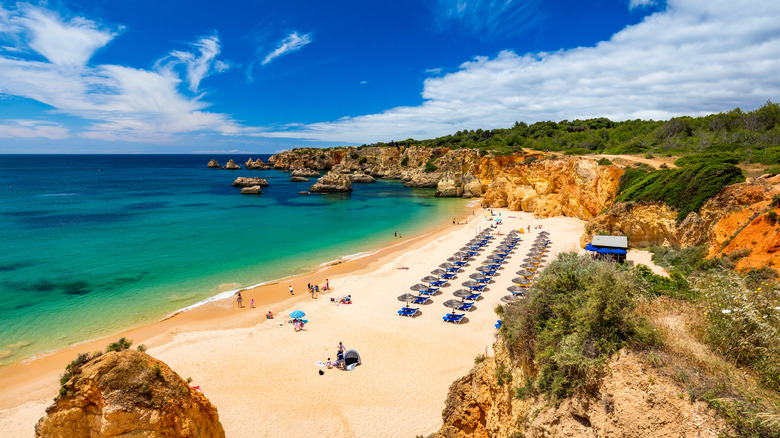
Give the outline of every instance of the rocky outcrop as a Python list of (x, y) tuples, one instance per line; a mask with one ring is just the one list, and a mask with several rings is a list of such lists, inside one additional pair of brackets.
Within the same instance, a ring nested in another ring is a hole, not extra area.
[(356, 173), (349, 175), (349, 178), (352, 183), (374, 183), (377, 181), (376, 180), (373, 176), (365, 174), (361, 172), (360, 173)]
[(143, 353), (128, 350), (120, 352), (111, 352), (92, 360), (81, 366), (79, 370), (70, 369), (74, 375), (63, 385), (64, 392), (47, 410), (46, 416), (40, 419), (35, 428), (35, 437), (214, 437), (219, 438), (225, 435), (216, 409), (203, 394), (193, 389), (164, 363)]
[(224, 167), (224, 169), (233, 170), (237, 170), (242, 168), (236, 164), (233, 159), (230, 159), (226, 164)]
[(232, 185), (235, 187), (252, 187), (254, 186), (267, 187), (270, 185), (266, 179), (258, 177), (238, 177)]
[(682, 221), (677, 221), (677, 211), (665, 205), (651, 204), (616, 203), (588, 223), (581, 239), (581, 246), (591, 241), (593, 235), (600, 234), (628, 236), (630, 246), (637, 247), (660, 245), (679, 248), (707, 244), (709, 257), (713, 257), (742, 250), (749, 250), (749, 254), (738, 262), (737, 269), (758, 268), (768, 266), (780, 272), (780, 228), (769, 211), (780, 212), (772, 203), (772, 198), (780, 192), (780, 176), (765, 176), (728, 186), (717, 195), (705, 202), (698, 212), (692, 212)]
[(314, 169), (310, 169), (306, 168), (307, 169), (298, 169), (291, 172), (290, 176), (293, 177), (300, 177), (309, 178), (314, 177), (318, 178), (320, 177), (320, 173)]
[(316, 183), (310, 187), (309, 192), (348, 192), (352, 191), (351, 183), (350, 179), (347, 175), (332, 171), (331, 171), (318, 179)]
[[(563, 400), (557, 405), (551, 403), (543, 396), (520, 398), (515, 397), (515, 388), (525, 381), (526, 371), (522, 366), (513, 362), (499, 340), (496, 346), (496, 357), (486, 359), (474, 367), (470, 373), (452, 384), (443, 413), (443, 427), (431, 437), (442, 438), (567, 437), (627, 437), (660, 436), (691, 437), (719, 436), (719, 432), (726, 430), (725, 422), (716, 417), (702, 401), (691, 403), (689, 397), (678, 397), (686, 391), (676, 380), (646, 365), (634, 354), (624, 350), (610, 359), (607, 367), (609, 371), (594, 391), (588, 394), (579, 394)], [(504, 382), (498, 381), (499, 374)]]
[(262, 162), (262, 160), (258, 158), (254, 162), (251, 157), (250, 157), (246, 163), (245, 164), (245, 168), (251, 170), (265, 170), (270, 169), (270, 166), (269, 166)]
[(254, 185), (256, 186), (245, 187), (241, 189), (241, 194), (262, 194), (262, 186), (258, 185)]
[(309, 180), (310, 179), (298, 176), (294, 176), (289, 179), (290, 182), (308, 182)]
[(212, 159), (208, 162), (207, 167), (210, 168), (219, 168), (220, 166), (218, 162), (214, 159)]

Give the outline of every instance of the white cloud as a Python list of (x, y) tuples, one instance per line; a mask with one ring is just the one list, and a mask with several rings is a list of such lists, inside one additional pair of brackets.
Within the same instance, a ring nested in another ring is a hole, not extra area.
[(278, 43), (276, 49), (269, 53), (262, 61), (262, 65), (265, 65), (271, 62), (275, 59), (279, 57), (299, 50), (312, 42), (311, 34), (300, 35), (296, 32), (292, 32), (288, 36)]
[[(180, 92), (181, 79), (175, 69), (183, 65), (189, 90), (197, 91), (202, 80), (211, 74), (227, 70), (229, 64), (215, 60), (220, 51), (219, 38), (215, 36), (201, 38), (191, 44), (197, 53), (176, 51), (158, 62), (151, 71), (116, 65), (88, 65), (89, 58), (116, 35), (115, 31), (83, 18), (74, 18), (67, 21), (50, 11), (22, 3), (16, 10), (7, 11), (0, 8), (0, 33), (17, 44), (8, 54), (0, 53), (0, 94), (25, 97), (51, 106), (54, 112), (78, 117), (92, 122), (80, 136), (93, 139), (157, 142), (173, 142), (176, 136), (205, 132), (235, 135), (249, 129), (239, 126), (229, 116), (206, 111), (208, 104), (200, 100), (201, 96), (188, 96)], [(24, 137), (38, 131), (48, 138), (62, 138), (62, 127), (38, 125), (32, 127), (11, 123), (3, 128), (7, 136), (14, 132)], [(47, 61), (40, 60), (32, 51), (42, 55)]]
[[(198, 53), (187, 52), (183, 51), (175, 51), (171, 52), (170, 57), (176, 60), (172, 66), (170, 62), (165, 64), (166, 68), (173, 68), (177, 62), (185, 65), (187, 79), (189, 83), (189, 89), (192, 91), (197, 91), (200, 83), (203, 79), (213, 73), (220, 73), (226, 71), (230, 68), (229, 64), (223, 61), (215, 60), (221, 50), (218, 36), (211, 36), (209, 37), (203, 37), (190, 45), (196, 49)], [(163, 60), (157, 64), (162, 65), (165, 60)]]
[(643, 8), (653, 6), (654, 6), (658, 3), (654, 0), (629, 0), (629, 9)]
[(454, 27), (465, 34), (474, 36), (484, 40), (507, 39), (513, 38), (535, 27), (541, 19), (541, 12), (539, 8), (540, 0), (436, 0), (432, 5), (432, 12), (439, 28), (446, 29)]
[(69, 137), (69, 130), (59, 124), (35, 120), (27, 120), (20, 119), (16, 120), (5, 120), (0, 123), (0, 138), (45, 138), (53, 140), (61, 140)]
[(263, 135), (361, 143), (404, 138), (428, 138), (452, 133), (462, 129), (509, 127), (515, 121), (557, 120), (606, 116), (615, 120), (642, 118), (664, 119), (680, 115), (700, 115), (742, 107), (746, 109), (758, 107), (768, 99), (780, 100), (780, 20), (780, 2), (716, 0), (669, 0), (667, 10), (649, 16), (639, 23), (626, 28), (597, 45), (549, 53), (532, 53), (521, 55), (506, 50), (493, 58), (478, 57), (461, 65), (457, 72), (426, 79), (422, 93), (425, 102), (419, 106), (393, 108), (380, 113), (294, 127)]

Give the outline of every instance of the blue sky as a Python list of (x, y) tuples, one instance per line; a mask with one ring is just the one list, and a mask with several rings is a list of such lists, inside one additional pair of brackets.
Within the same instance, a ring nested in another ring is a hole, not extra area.
[(391, 2), (325, 1), (210, 1), (84, 0), (80, 2), (15, 3), (0, 0), (0, 153), (206, 153), (233, 152), (268, 153), (297, 146), (349, 145), (413, 138), (430, 138), (466, 129), (510, 127), (515, 121), (557, 120), (605, 116), (617, 120), (640, 118), (665, 119), (679, 115), (701, 115), (741, 107), (747, 110), (780, 99), (780, 2), (727, 0), (613, 0), (543, 2), (539, 0), (399, 0)]

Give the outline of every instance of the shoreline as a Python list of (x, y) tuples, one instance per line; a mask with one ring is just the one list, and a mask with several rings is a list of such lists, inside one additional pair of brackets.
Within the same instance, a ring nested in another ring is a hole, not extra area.
[[(383, 258), (390, 258), (427, 237), (431, 239), (452, 229), (452, 224), (430, 226), (417, 235), (360, 253), (350, 254), (320, 264), (304, 273), (266, 281), (253, 285), (222, 292), (193, 304), (176, 310), (155, 321), (135, 327), (124, 329), (114, 334), (87, 340), (25, 358), (0, 366), (0, 387), (4, 396), (0, 400), (0, 410), (16, 405), (19, 398), (33, 398), (32, 394), (55, 393), (58, 386), (57, 380), (67, 364), (81, 352), (103, 351), (106, 345), (121, 337), (125, 337), (133, 341), (132, 349), (141, 343), (150, 348), (170, 342), (176, 335), (187, 332), (218, 329), (244, 328), (265, 322), (265, 312), (257, 312), (252, 319), (247, 314), (236, 318), (234, 312), (248, 310), (250, 301), (255, 299), (255, 307), (270, 310), (276, 315), (294, 302), (311, 296), (305, 289), (305, 283), (324, 284), (324, 279), (338, 276), (358, 274)], [(463, 210), (454, 218), (461, 224), (472, 216), (470, 212), (481, 210), (478, 197), (464, 205)], [(237, 309), (234, 297), (239, 292), (243, 293), (244, 305), (242, 309)], [(288, 283), (296, 283), (296, 294), (291, 296), (287, 290)]]

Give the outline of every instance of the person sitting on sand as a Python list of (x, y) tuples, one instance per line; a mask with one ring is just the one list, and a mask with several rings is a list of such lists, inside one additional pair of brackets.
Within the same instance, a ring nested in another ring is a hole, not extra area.
[(326, 365), (328, 369), (332, 369), (333, 367), (333, 363), (332, 363), (330, 358), (328, 358), (326, 364)]
[(273, 313), (269, 310), (266, 316), (267, 319), (273, 319)]

